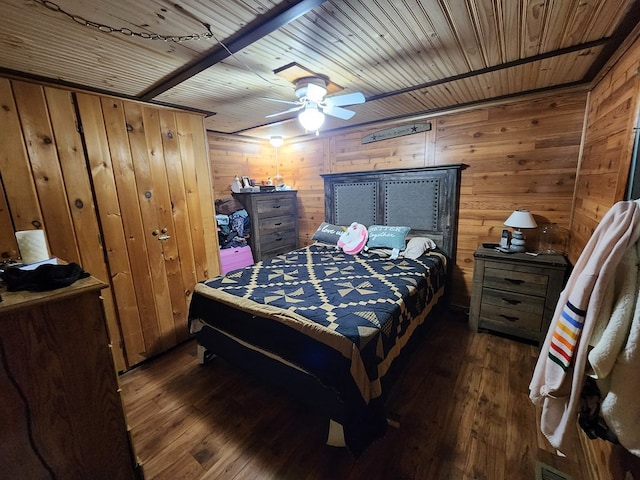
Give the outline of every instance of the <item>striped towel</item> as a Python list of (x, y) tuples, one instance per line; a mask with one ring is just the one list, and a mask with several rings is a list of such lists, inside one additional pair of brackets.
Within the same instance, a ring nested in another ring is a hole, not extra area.
[(550, 345), (548, 355), (550, 359), (561, 367), (566, 372), (572, 361), (576, 346), (584, 325), (586, 311), (578, 308), (568, 300), (562, 311), (561, 316), (556, 326)]

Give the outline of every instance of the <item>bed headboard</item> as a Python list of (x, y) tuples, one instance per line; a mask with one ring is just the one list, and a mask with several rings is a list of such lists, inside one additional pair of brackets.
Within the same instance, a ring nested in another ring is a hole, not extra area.
[(467, 165), (461, 164), (443, 166), (329, 174), (323, 174), (325, 195), (325, 221), (337, 225), (349, 225), (353, 222), (361, 223), (366, 226), (374, 225), (407, 226), (411, 227), (410, 236), (429, 236), (455, 262), (459, 200), (459, 188), (461, 172)]

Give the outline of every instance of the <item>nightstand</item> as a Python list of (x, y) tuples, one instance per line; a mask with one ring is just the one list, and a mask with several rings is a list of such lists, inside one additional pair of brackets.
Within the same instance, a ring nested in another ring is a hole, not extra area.
[(470, 328), (475, 331), (482, 329), (490, 330), (537, 342), (541, 345), (545, 337), (567, 274), (568, 263), (564, 256), (555, 254), (542, 254), (534, 256), (523, 253), (504, 253), (480, 246), (474, 254), (474, 270), (469, 322)]

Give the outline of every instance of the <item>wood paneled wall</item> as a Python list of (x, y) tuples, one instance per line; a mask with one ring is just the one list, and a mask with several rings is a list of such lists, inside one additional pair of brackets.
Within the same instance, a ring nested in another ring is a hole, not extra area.
[[(279, 150), (280, 171), (286, 182), (298, 190), (300, 233), (300, 244), (308, 244), (315, 230), (324, 217), (324, 206), (322, 173), (371, 170), (463, 163), (469, 166), (462, 173), (457, 265), (454, 271), (453, 303), (464, 306), (469, 304), (473, 267), (473, 253), (480, 242), (498, 241), (505, 220), (515, 208), (529, 208), (539, 223), (555, 223), (568, 230), (587, 95), (585, 91), (560, 94), (540, 96), (436, 116), (419, 121), (433, 123), (430, 131), (366, 144), (362, 144), (361, 137), (391, 125), (354, 130), (293, 142), (286, 142)], [(244, 169), (260, 178), (275, 172), (273, 149), (265, 141), (263, 145), (250, 144), (210, 133), (209, 141), (215, 190), (219, 193), (230, 183), (235, 173)], [(531, 248), (537, 248), (537, 231), (527, 233)]]
[(236, 175), (249, 177), (261, 181), (266, 181), (269, 176), (275, 176), (275, 149), (267, 142), (259, 142), (254, 139), (228, 135), (215, 135), (209, 132), (208, 140), (213, 188), (216, 193), (216, 198), (223, 198), (231, 196), (231, 185)]
[(619, 60), (595, 87), (589, 96), (583, 152), (576, 187), (572, 226), (572, 240), (569, 251), (569, 260), (575, 263), (594, 230), (604, 215), (614, 203), (623, 199), (628, 180), (634, 139), (634, 129), (637, 125), (640, 106), (640, 38), (633, 43)]

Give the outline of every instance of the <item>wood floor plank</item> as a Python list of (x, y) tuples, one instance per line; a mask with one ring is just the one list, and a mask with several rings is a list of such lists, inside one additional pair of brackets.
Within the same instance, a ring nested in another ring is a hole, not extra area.
[(431, 327), (410, 359), (387, 401), (388, 409), (399, 422), (399, 428), (390, 427), (383, 438), (373, 443), (359, 458), (355, 458), (345, 449), (325, 446), (326, 423), (307, 408), (220, 359), (201, 366), (197, 363), (195, 342), (189, 341), (121, 376), (122, 396), (132, 432), (133, 444), (148, 479), (224, 480), (261, 479), (296, 480), (355, 480), (534, 479), (535, 461), (541, 461), (572, 475), (574, 479), (585, 478), (578, 446), (565, 458), (557, 457), (539, 433), (536, 409), (528, 399), (528, 385), (537, 357), (537, 347), (487, 333), (474, 333), (468, 330), (466, 316), (460, 312), (445, 312)]

